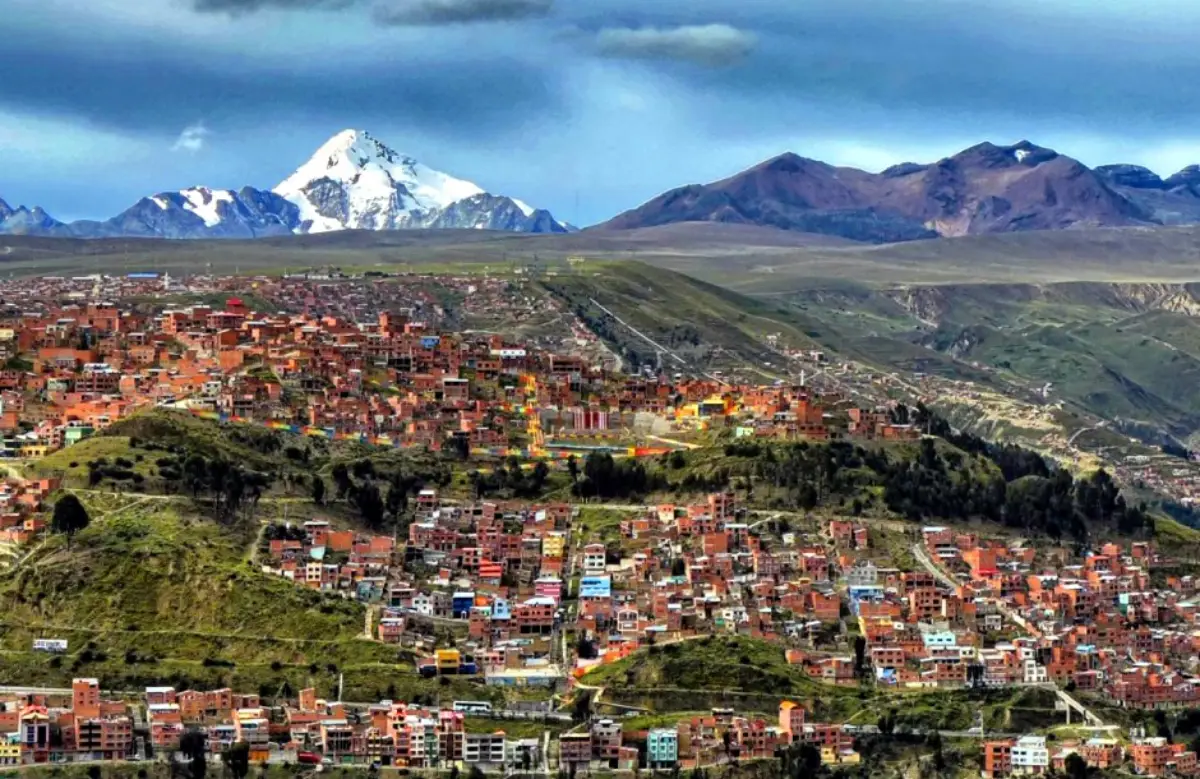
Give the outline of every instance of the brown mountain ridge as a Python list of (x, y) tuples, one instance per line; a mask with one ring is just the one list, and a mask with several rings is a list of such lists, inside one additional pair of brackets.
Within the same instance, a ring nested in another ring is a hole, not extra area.
[(630, 229), (682, 222), (709, 221), (759, 225), (879, 243), (938, 237), (1037, 230), (1200, 223), (1200, 187), (1195, 186), (1194, 166), (1164, 180), (1144, 168), (1122, 164), (1092, 169), (1074, 159), (1026, 141), (1005, 147), (985, 142), (932, 164), (904, 163), (877, 173), (826, 164), (788, 152), (719, 182), (676, 188), (595, 228)]

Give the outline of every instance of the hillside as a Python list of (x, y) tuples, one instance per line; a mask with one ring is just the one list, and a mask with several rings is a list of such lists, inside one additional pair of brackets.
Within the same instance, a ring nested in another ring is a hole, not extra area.
[(874, 349), (873, 363), (904, 369), (910, 367), (900, 359), (908, 349), (939, 355), (957, 366), (975, 364), (991, 372), (996, 380), (1036, 390), (1047, 399), (1103, 419), (1129, 434), (1155, 442), (1172, 438), (1187, 441), (1200, 430), (1200, 399), (1194, 378), (1200, 371), (1200, 327), (1194, 315), (1200, 311), (1200, 290), (1191, 284), (1077, 282), (1057, 284), (952, 284), (876, 288), (828, 285), (795, 292), (786, 299), (813, 320), (836, 323), (843, 341), (867, 349), (866, 343), (880, 338), (908, 345), (900, 349)]
[(634, 262), (601, 265), (582, 272), (543, 278), (541, 286), (568, 305), (592, 331), (615, 346), (633, 365), (661, 363), (668, 370), (748, 363), (767, 376), (783, 367), (782, 349), (818, 349), (817, 341), (803, 327), (803, 316), (785, 306), (775, 306), (684, 275)]
[[(894, 422), (930, 432), (912, 440), (872, 441), (835, 440), (827, 442), (735, 438), (730, 430), (713, 429), (715, 439), (723, 442), (637, 460), (615, 460), (604, 454), (589, 454), (582, 463), (574, 495), (603, 504), (678, 500), (719, 491), (734, 492), (744, 506), (765, 516), (810, 515), (813, 511), (916, 523), (983, 522), (1006, 527), (1027, 536), (1082, 542), (1115, 535), (1144, 537), (1154, 533), (1153, 520), (1139, 498), (1128, 497), (1105, 469), (1075, 474), (1035, 452), (1015, 445), (990, 443), (974, 435), (953, 430), (946, 420), (925, 408), (899, 405), (893, 413)], [(609, 517), (591, 514), (586, 521), (602, 536)], [(826, 417), (833, 426), (844, 412), (826, 408)]]
[[(400, 451), (365, 451), (354, 445), (308, 439), (244, 425), (224, 425), (157, 408), (132, 417), (91, 438), (31, 465), (31, 472), (65, 476), (64, 489), (79, 496), (90, 513), (91, 525), (71, 541), (55, 534), (0, 576), (0, 646), (5, 654), (0, 683), (60, 685), (79, 675), (97, 676), (105, 688), (128, 689), (160, 682), (204, 688), (229, 686), (274, 696), (285, 682), (293, 690), (315, 684), (324, 695), (335, 695), (338, 678), (343, 676), (347, 700), (376, 700), (390, 688), (406, 699), (433, 692), (433, 686), (417, 675), (408, 652), (364, 638), (367, 610), (357, 602), (308, 590), (261, 570), (255, 558), (261, 530), (267, 523), (321, 517), (352, 525), (364, 521), (349, 501), (330, 507), (313, 505), (301, 476), (328, 472), (339, 463), (356, 465), (352, 486), (402, 473), (406, 488), (417, 489), (435, 466), (432, 461)], [(33, 638), (68, 638), (70, 653), (51, 660), (30, 651)], [(256, 489), (256, 496), (231, 503), (228, 483), (213, 484), (220, 463), (227, 476), (239, 471), (246, 493)], [(474, 698), (491, 694), (457, 679), (451, 689)]]
[(807, 675), (801, 666), (787, 664), (781, 645), (740, 636), (718, 636), (685, 640), (640, 650), (625, 658), (596, 668), (583, 676), (580, 684), (604, 690), (602, 700), (644, 707), (654, 713), (646, 717), (652, 722), (668, 719), (671, 712), (702, 711), (723, 705), (775, 714), (781, 701), (788, 700), (804, 705), (812, 722), (848, 721), (861, 726), (889, 718), (897, 728), (929, 728), (965, 730), (974, 724), (976, 710), (981, 710), (990, 727), (1020, 715), (1029, 728), (1044, 727), (1057, 721), (1052, 694), (1039, 690), (1024, 692), (1011, 690), (901, 691), (828, 685)]
[[(192, 513), (187, 500), (116, 499), (84, 495), (95, 521), (68, 546), (63, 537), (53, 537), (0, 581), (0, 641), (6, 660), (0, 667), (3, 683), (63, 685), (73, 676), (97, 676), (105, 689), (135, 689), (144, 684), (162, 683), (209, 688), (227, 685), (274, 695), (285, 680), (294, 690), (312, 684), (333, 695), (338, 672), (345, 672), (348, 695), (369, 697), (395, 680), (418, 685), (409, 657), (393, 648), (360, 639), (366, 614), (361, 606), (339, 598), (328, 598), (257, 570), (249, 561), (253, 530), (219, 526)], [(70, 653), (47, 663), (45, 656), (28, 652), (33, 638), (64, 638), (70, 642)]]

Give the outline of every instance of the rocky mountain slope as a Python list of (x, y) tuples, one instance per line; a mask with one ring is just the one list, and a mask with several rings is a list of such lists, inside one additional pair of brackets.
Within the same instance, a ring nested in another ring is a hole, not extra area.
[(903, 163), (876, 174), (852, 168), (841, 168), (787, 153), (720, 182), (676, 188), (603, 224), (602, 228), (625, 229), (687, 221), (715, 221), (764, 225), (880, 243), (933, 237), (1038, 230), (1171, 224), (1200, 222), (1200, 168), (1189, 168), (1165, 180), (1134, 166), (1108, 166), (1094, 170), (1065, 155), (1024, 141), (1007, 147), (985, 142), (932, 164)]
[(31, 235), (44, 234), (62, 226), (62, 223), (52, 218), (40, 207), (28, 208), (23, 205), (14, 208), (0, 198), (0, 234), (25, 235)]
[(324, 143), (310, 159), (271, 191), (247, 186), (237, 190), (197, 187), (144, 197), (125, 211), (105, 221), (86, 220), (65, 224), (49, 217), (40, 209), (14, 209), (0, 201), (0, 233), (85, 238), (153, 237), (174, 239), (251, 238), (357, 229), (382, 230), (425, 228), (466, 228), (531, 233), (561, 233), (569, 230), (546, 210), (536, 209), (515, 198), (488, 193), (474, 183), (449, 176), (398, 153), (364, 131), (345, 130)]

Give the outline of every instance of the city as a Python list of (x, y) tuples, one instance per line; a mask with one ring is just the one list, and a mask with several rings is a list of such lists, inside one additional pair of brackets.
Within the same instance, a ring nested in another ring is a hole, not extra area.
[[(5, 577), (22, 578), (48, 553), (68, 553), (75, 534), (118, 532), (142, 510), (211, 513), (217, 525), (251, 529), (244, 563), (291, 588), (362, 607), (357, 643), (403, 654), (375, 678), (377, 700), (347, 701), (340, 670), (328, 690), (265, 682), (256, 689), (125, 684), (119, 677), (72, 676), (68, 688), (6, 672), (0, 698), (1, 765), (192, 760), (198, 751), (226, 761), (235, 747), (253, 764), (521, 772), (678, 771), (770, 760), (845, 770), (879, 758), (879, 744), (943, 739), (988, 777), (1062, 772), (1073, 757), (1098, 770), (1122, 766), (1150, 776), (1197, 774), (1196, 751), (1171, 736), (1180, 712), (1196, 704), (1194, 662), (1200, 586), (1185, 549), (1162, 544), (1106, 472), (1062, 481), (1039, 456), (953, 433), (930, 411), (887, 398), (875, 380), (841, 373), (839, 387), (736, 383), (716, 375), (625, 374), (580, 321), (558, 311), (563, 327), (527, 341), (451, 329), (420, 276), (369, 282), (378, 295), (356, 299), (359, 280), (213, 278), (192, 282), (141, 274), (28, 280), (11, 286), (23, 299), (0, 319), (8, 463), (0, 521)], [(42, 665), (84, 667), (104, 650), (63, 638), (76, 626), (8, 621)], [(913, 485), (988, 466), (1008, 471), (1008, 501), (992, 508), (963, 484), (933, 502)], [(780, 673), (778, 692), (723, 680), (726, 664)], [(1016, 492), (1019, 479), (1041, 479), (1074, 506), (1068, 514)], [(151, 301), (241, 287), (254, 292), (215, 304), (165, 305)], [(664, 669), (674, 663), (701, 670), (705, 661), (725, 669), (693, 682)], [(226, 463), (201, 436), (230, 442), (247, 462)], [(152, 676), (157, 659), (132, 646), (124, 663)], [(81, 528), (60, 517), (67, 494), (85, 508)], [(436, 279), (436, 285), (487, 291), (497, 282)], [(819, 372), (826, 356), (798, 352), (797, 370)], [(497, 292), (483, 292), (490, 316), (523, 316), (498, 311)], [(777, 470), (776, 457), (800, 457), (799, 471)], [(203, 666), (219, 671), (235, 662), (205, 655)], [(1015, 712), (1028, 719), (1028, 732), (1010, 729)], [(661, 703), (674, 697), (718, 705)]]

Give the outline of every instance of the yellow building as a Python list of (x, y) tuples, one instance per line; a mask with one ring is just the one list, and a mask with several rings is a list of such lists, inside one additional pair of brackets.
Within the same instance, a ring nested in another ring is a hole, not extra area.
[(561, 534), (556, 533), (545, 536), (542, 540), (542, 553), (544, 557), (562, 557), (565, 552), (565, 537)]
[(48, 444), (37, 442), (39, 443), (24, 443), (20, 445), (18, 452), (19, 457), (27, 459), (36, 459), (45, 457), (49, 450)]
[(861, 761), (861, 755), (852, 749), (840, 750), (831, 746), (826, 746), (821, 748), (821, 756), (822, 764), (827, 765), (858, 765)]
[(459, 651), (455, 649), (440, 649), (435, 652), (435, 662), (439, 672), (457, 672), (461, 664), (461, 656)]
[(21, 764), (21, 759), (22, 749), (19, 741), (11, 741), (7, 739), (0, 739), (0, 766), (13, 766)]

